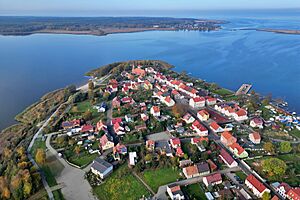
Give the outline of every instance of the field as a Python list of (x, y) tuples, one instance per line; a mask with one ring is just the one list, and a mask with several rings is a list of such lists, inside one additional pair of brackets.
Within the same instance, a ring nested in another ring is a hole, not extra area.
[(199, 186), (201, 185), (197, 183), (195, 184), (194, 184), (183, 187), (182, 188), (183, 191), (188, 194), (190, 200), (191, 199), (206, 199), (205, 193), (201, 186)]
[(125, 174), (123, 174), (124, 170), (128, 169), (126, 164), (125, 164), (115, 171), (111, 176), (106, 179), (104, 183), (100, 185), (93, 188), (93, 192), (95, 193), (99, 200), (123, 199), (130, 200), (134, 200), (138, 199), (143, 196), (149, 196), (150, 194), (147, 189), (143, 186), (144, 185), (135, 178), (129, 171)]
[(80, 167), (81, 167), (85, 166), (89, 164), (98, 156), (100, 155), (96, 153), (92, 154), (91, 154), (86, 151), (81, 152), (80, 155), (76, 155), (74, 151), (67, 151), (65, 152), (67, 157), (68, 161)]
[(181, 178), (181, 177), (178, 170), (174, 170), (171, 168), (161, 168), (159, 169), (151, 170), (147, 170), (142, 173), (142, 177), (147, 184), (151, 187), (154, 192), (156, 192), (160, 186), (165, 185), (169, 183), (175, 182), (177, 179)]
[(247, 176), (243, 171), (239, 171), (234, 173), (243, 181), (247, 178)]

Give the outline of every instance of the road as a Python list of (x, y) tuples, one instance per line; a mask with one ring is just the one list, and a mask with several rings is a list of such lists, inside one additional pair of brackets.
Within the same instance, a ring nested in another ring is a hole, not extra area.
[(185, 186), (201, 182), (203, 181), (203, 177), (217, 173), (226, 174), (226, 173), (239, 171), (242, 170), (238, 167), (233, 167), (235, 168), (229, 168), (222, 170), (217, 171), (209, 174), (192, 178), (182, 180), (167, 184), (159, 187), (158, 191), (154, 197), (155, 199), (162, 200), (168, 199), (168, 197), (166, 195), (167, 186), (171, 184), (177, 184), (175, 185)]
[(47, 134), (46, 145), (46, 146), (49, 152), (54, 155), (59, 162), (65, 167), (58, 177), (56, 177), (57, 182), (66, 186), (61, 189), (65, 199), (72, 200), (76, 200), (80, 199), (87, 200), (96, 200), (97, 198), (93, 195), (91, 186), (88, 182), (84, 177), (85, 173), (88, 169), (83, 170), (70, 166), (63, 158), (59, 157), (57, 151), (51, 146), (50, 142), (52, 135), (56, 134), (58, 133), (52, 133), (48, 135)]

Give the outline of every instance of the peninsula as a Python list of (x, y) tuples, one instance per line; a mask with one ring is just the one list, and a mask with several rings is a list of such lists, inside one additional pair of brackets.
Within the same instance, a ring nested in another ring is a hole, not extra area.
[(165, 30), (172, 31), (184, 30), (207, 31), (219, 30), (225, 21), (217, 20), (211, 20), (188, 18), (153, 17), (18, 17), (0, 16), (0, 35), (28, 35), (38, 33), (65, 34), (71, 34), (92, 35), (101, 36), (116, 33), (136, 32), (147, 31), (155, 31), (153, 30), (161, 31)]
[(190, 76), (185, 72), (176, 72), (173, 65), (157, 60), (134, 60), (109, 64), (86, 73), (90, 78), (88, 83), (80, 87), (70, 86), (50, 93), (15, 118), (21, 123), (3, 131), (0, 135), (1, 159), (0, 171), (1, 195), (7, 199), (26, 199), (30, 197), (34, 199), (153, 199), (202, 199), (209, 198), (270, 199), (273, 195), (280, 199), (285, 199), (279, 191), (284, 184), (284, 196), (299, 194), (300, 174), (300, 126), (299, 117), (286, 112), (274, 105), (270, 97), (261, 98), (253, 91), (246, 91), (235, 93), (219, 86)]

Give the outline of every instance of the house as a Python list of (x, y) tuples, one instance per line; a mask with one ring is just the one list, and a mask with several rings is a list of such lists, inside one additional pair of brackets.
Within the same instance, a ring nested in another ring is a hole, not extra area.
[(81, 131), (82, 133), (89, 132), (91, 133), (94, 132), (94, 127), (92, 125), (88, 124), (85, 124), (87, 125), (83, 125), (81, 128)]
[(283, 182), (284, 183), (279, 184), (275, 189), (278, 193), (279, 195), (285, 199), (286, 199), (287, 195), (287, 194), (291, 188), (288, 184)]
[(107, 107), (106, 103), (104, 102), (103, 101), (100, 105), (96, 105), (92, 107), (97, 110), (99, 112), (105, 112)]
[(287, 199), (292, 200), (299, 200), (300, 198), (300, 189), (299, 187), (297, 188), (293, 188), (289, 190), (286, 196), (287, 196)]
[(223, 129), (223, 128), (214, 121), (210, 123), (210, 128), (213, 132), (218, 133), (225, 131)]
[(102, 150), (106, 150), (114, 147), (114, 144), (113, 139), (110, 135), (106, 134), (104, 134), (100, 139), (100, 143)]
[(113, 169), (113, 165), (107, 162), (99, 157), (97, 158), (93, 161), (93, 162), (91, 166), (91, 172), (97, 175), (102, 179), (106, 178), (111, 172), (112, 174)]
[(197, 120), (195, 120), (191, 127), (193, 131), (194, 131), (200, 136), (207, 136), (208, 134), (208, 130)]
[(149, 118), (149, 116), (144, 113), (141, 113), (141, 118), (143, 121), (147, 121)]
[(134, 74), (140, 76), (145, 76), (146, 72), (145, 70), (141, 69), (141, 66), (139, 66), (136, 68), (133, 64), (132, 69), (132, 74)]
[(114, 125), (116, 123), (122, 123), (122, 118), (113, 118), (111, 121), (111, 125)]
[(98, 123), (97, 121), (96, 127), (96, 131), (98, 132), (102, 131), (107, 132), (107, 127), (102, 121), (101, 119)]
[(151, 140), (147, 140), (146, 143), (146, 148), (151, 151), (154, 151), (155, 147), (155, 141)]
[(113, 126), (113, 128), (116, 134), (119, 135), (124, 135), (125, 134), (125, 130), (124, 127), (120, 124), (122, 123), (116, 122)]
[(127, 153), (127, 147), (124, 145), (119, 143), (114, 147), (113, 148), (113, 156), (115, 160), (120, 160), (120, 155), (126, 155)]
[(191, 178), (195, 177), (200, 176), (198, 170), (197, 166), (195, 165), (191, 165), (193, 166), (190, 166), (183, 168), (183, 174), (184, 174), (186, 178)]
[(155, 147), (160, 153), (169, 157), (173, 157), (172, 149), (171, 148), (167, 140), (160, 140), (162, 141), (158, 141), (155, 143)]
[(240, 109), (234, 113), (233, 113), (232, 117), (233, 116), (236, 121), (243, 121), (248, 119), (247, 112), (247, 111), (243, 109)]
[(256, 117), (250, 120), (250, 126), (254, 128), (258, 128), (263, 129), (263, 120), (260, 118)]
[(115, 97), (112, 101), (112, 107), (115, 108), (119, 108), (121, 103), (118, 97)]
[(180, 186), (175, 184), (170, 184), (172, 185), (168, 185), (167, 188), (167, 192), (171, 200), (184, 200), (185, 198), (185, 197), (182, 191), (181, 190)]
[(129, 152), (129, 164), (133, 166), (136, 164), (137, 160), (137, 153), (135, 152)]
[(150, 110), (150, 112), (153, 116), (157, 117), (160, 116), (160, 108), (157, 106), (152, 106)]
[(204, 177), (203, 178), (203, 182), (206, 186), (207, 188), (210, 184), (212, 186), (217, 185), (222, 183), (222, 177), (220, 173), (218, 173)]
[(216, 104), (217, 103), (217, 99), (212, 97), (207, 96), (205, 99), (207, 100), (205, 100), (206, 104), (206, 105), (210, 106)]
[(184, 153), (181, 147), (177, 147), (179, 148), (176, 148), (176, 156), (181, 157), (185, 156), (184, 155)]
[(191, 98), (189, 101), (189, 105), (193, 108), (200, 108), (205, 106), (205, 98), (203, 97), (197, 96), (199, 97)]
[(209, 165), (210, 169), (212, 172), (216, 170), (217, 169), (217, 165), (210, 159), (208, 159), (207, 162)]
[(152, 90), (153, 89), (153, 85), (147, 80), (145, 81), (144, 81), (143, 85), (144, 89), (148, 90)]
[(198, 172), (200, 176), (209, 174), (210, 173), (210, 169), (208, 163), (204, 162), (195, 164), (197, 166)]
[(258, 132), (254, 132), (254, 133), (249, 134), (249, 138), (252, 143), (255, 144), (260, 144), (261, 140), (261, 137), (259, 133)]
[(210, 116), (208, 112), (205, 110), (200, 110), (197, 114), (198, 119), (200, 119), (202, 121), (207, 121), (208, 120)]
[(238, 166), (238, 164), (227, 151), (222, 148), (220, 152), (220, 155), (219, 156), (223, 161), (229, 168), (236, 167)]
[(230, 151), (234, 153), (234, 155), (240, 158), (244, 158), (248, 157), (248, 154), (246, 150), (245, 152), (245, 149), (241, 147), (238, 143), (234, 143), (230, 145), (228, 145)]
[(62, 123), (61, 127), (65, 130), (71, 129), (73, 128), (80, 127), (81, 125), (81, 120), (79, 119), (75, 119), (71, 121), (67, 121), (63, 122)]
[(181, 142), (179, 138), (172, 138), (174, 139), (170, 139), (170, 143), (173, 149), (174, 148), (175, 149), (181, 146)]
[(237, 139), (236, 138), (232, 136), (230, 132), (223, 132), (221, 135), (221, 142), (225, 145), (227, 146), (237, 142)]
[(270, 193), (270, 190), (265, 187), (263, 183), (262, 183), (258, 180), (256, 179), (254, 175), (250, 174), (250, 176), (249, 174), (245, 181), (246, 186), (253, 192), (253, 194), (259, 198), (262, 198), (263, 193), (266, 192)]
[(182, 168), (189, 166), (190, 166), (194, 163), (190, 160), (183, 160), (179, 161), (179, 167)]
[(123, 97), (121, 100), (121, 102), (124, 104), (128, 104), (126, 103), (132, 104), (134, 102), (132, 98), (130, 97)]
[(135, 130), (138, 131), (148, 130), (147, 129), (147, 127), (145, 123), (142, 123), (142, 124), (135, 126)]
[(125, 121), (128, 122), (133, 122), (133, 118), (132, 115), (128, 114), (126, 115), (125, 116)]
[(175, 105), (175, 101), (169, 96), (165, 96), (167, 97), (162, 98), (162, 102), (168, 106), (169, 107), (171, 107)]
[(195, 120), (195, 119), (190, 113), (186, 113), (183, 118), (182, 118), (185, 123), (189, 124), (194, 122)]

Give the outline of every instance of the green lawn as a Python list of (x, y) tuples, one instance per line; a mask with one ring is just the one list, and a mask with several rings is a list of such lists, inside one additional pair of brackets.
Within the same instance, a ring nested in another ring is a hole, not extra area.
[(124, 168), (128, 168), (126, 164), (125, 164), (118, 169), (110, 176), (106, 179), (104, 183), (100, 185), (93, 188), (93, 191), (99, 199), (103, 200), (120, 199), (133, 200), (140, 199), (143, 195), (148, 196), (150, 195), (149, 191), (145, 188), (143, 184), (132, 175), (130, 171), (128, 171), (126, 175), (121, 175), (123, 172)]
[(294, 136), (298, 138), (300, 138), (300, 131), (299, 130), (295, 128), (296, 129), (294, 129), (291, 131), (289, 133)]
[(76, 154), (73, 154), (70, 158), (69, 156), (68, 161), (72, 163), (81, 167), (85, 166), (91, 163), (95, 158), (99, 156), (100, 155), (96, 153), (92, 154), (89, 153), (85, 151), (86, 152), (82, 152), (78, 157)]
[(39, 139), (36, 139), (33, 146), (32, 145), (31, 153), (34, 157), (35, 155), (35, 153), (37, 149), (41, 148), (45, 150), (46, 148), (45, 141), (41, 141), (43, 140), (41, 138), (37, 138)]
[(237, 171), (239, 172), (235, 172), (235, 173), (240, 179), (244, 181), (247, 177), (247, 175), (242, 171)]
[(190, 200), (191, 199), (206, 199), (205, 193), (201, 186), (199, 186), (201, 185), (197, 183), (195, 184), (189, 185), (182, 188), (184, 192), (185, 191), (188, 195)]
[(55, 200), (64, 200), (64, 198), (61, 192), (61, 190), (57, 190), (52, 192)]
[(175, 170), (171, 168), (159, 168), (161, 169), (150, 170), (146, 170), (142, 173), (142, 177), (147, 184), (156, 192), (160, 186), (165, 185), (169, 183), (175, 182), (177, 179), (181, 178), (181, 177), (178, 170)]
[(213, 92), (222, 96), (226, 96), (234, 94), (232, 92), (226, 89), (223, 88), (221, 89), (216, 90)]

